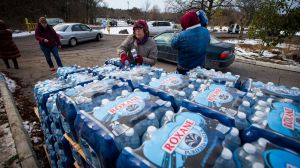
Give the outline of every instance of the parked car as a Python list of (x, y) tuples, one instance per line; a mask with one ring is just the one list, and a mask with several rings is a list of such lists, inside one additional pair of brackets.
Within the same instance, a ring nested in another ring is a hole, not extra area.
[(111, 21), (110, 19), (110, 26), (113, 26), (111, 27), (116, 26), (117, 26), (118, 22), (117, 24), (117, 21), (112, 19)]
[(103, 37), (102, 33), (98, 30), (94, 30), (92, 29), (88, 26), (84, 24), (78, 23), (61, 23), (63, 24), (59, 24), (53, 27), (55, 31), (59, 34), (61, 43), (62, 45), (66, 45), (75, 46), (80, 42), (91, 40), (95, 40), (94, 39), (98, 41)]
[(48, 23), (48, 25), (52, 26), (52, 27), (58, 24), (63, 23), (64, 23), (64, 20), (60, 18), (46, 18), (46, 19)]
[(228, 33), (238, 34), (240, 31), (240, 25), (236, 24), (231, 24), (229, 28), (228, 29)]
[(153, 36), (166, 31), (170, 31), (176, 29), (177, 27), (174, 23), (167, 21), (150, 21), (148, 22), (147, 22), (149, 29), (150, 36)]
[(127, 24), (130, 25), (134, 25), (134, 21), (129, 19), (127, 19)]
[[(211, 40), (209, 46), (208, 44), (205, 68), (223, 69), (231, 65), (234, 61), (235, 57), (234, 53), (235, 47), (235, 45), (233, 44), (222, 42), (216, 38), (212, 35), (209, 36), (211, 36)], [(153, 37), (157, 45), (158, 51), (158, 58), (159, 60), (163, 60), (175, 63), (177, 63), (178, 51), (178, 50), (172, 48), (171, 45), (171, 41), (175, 33), (180, 33), (176, 31), (169, 31), (157, 35)]]

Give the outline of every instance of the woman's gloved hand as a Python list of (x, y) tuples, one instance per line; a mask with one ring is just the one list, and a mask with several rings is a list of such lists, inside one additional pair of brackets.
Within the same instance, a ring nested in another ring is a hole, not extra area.
[(135, 59), (136, 64), (142, 64), (143, 62), (143, 57), (141, 55), (137, 55)]
[(124, 66), (125, 65), (125, 61), (128, 60), (129, 62), (129, 57), (126, 53), (122, 53), (121, 56), (121, 62)]

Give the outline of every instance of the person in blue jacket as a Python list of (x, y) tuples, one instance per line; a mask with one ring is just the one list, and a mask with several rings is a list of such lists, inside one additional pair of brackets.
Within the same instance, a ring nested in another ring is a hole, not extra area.
[(190, 70), (197, 67), (197, 66), (204, 67), (205, 64), (206, 50), (210, 41), (210, 34), (207, 28), (201, 26), (199, 17), (195, 11), (188, 11), (182, 16), (180, 20), (183, 31), (173, 37), (171, 44), (173, 48), (178, 50), (178, 57), (177, 72), (184, 75)]

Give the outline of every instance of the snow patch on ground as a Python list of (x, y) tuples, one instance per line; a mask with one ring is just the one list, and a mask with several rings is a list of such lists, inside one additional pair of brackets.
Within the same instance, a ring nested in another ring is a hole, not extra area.
[(235, 39), (232, 39), (228, 40), (224, 40), (224, 42), (235, 44), (243, 44), (256, 45), (261, 44), (262, 41), (259, 39), (245, 39), (241, 40)]
[(264, 51), (261, 55), (259, 53), (246, 50), (247, 49), (243, 49), (239, 47), (235, 47), (235, 51), (236, 55), (241, 56), (248, 58), (255, 57), (259, 57), (259, 56), (267, 58), (271, 58), (275, 56), (277, 55), (275, 54), (274, 54), (268, 51)]
[(4, 77), (6, 81), (6, 83), (8, 87), (8, 88), (12, 94), (13, 93), (14, 93), (17, 86), (16, 82), (13, 80), (7, 77), (3, 74), (2, 74)]
[[(34, 144), (37, 144), (42, 143), (42, 139), (39, 137), (34, 135), (34, 131), (35, 132), (38, 130), (35, 130), (39, 128), (38, 123), (34, 122), (24, 121), (23, 124), (24, 128), (25, 128)], [(38, 131), (40, 131), (39, 129)]]
[(24, 37), (33, 35), (36, 33), (33, 31), (29, 32), (25, 32), (15, 33), (12, 34), (13, 39), (15, 37)]

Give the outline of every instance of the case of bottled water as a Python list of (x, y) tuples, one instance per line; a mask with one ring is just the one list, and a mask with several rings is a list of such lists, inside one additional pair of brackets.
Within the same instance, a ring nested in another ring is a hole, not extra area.
[(75, 65), (71, 66), (69, 66), (59, 67), (56, 72), (56, 76), (59, 78), (62, 77), (60, 78), (66, 79), (69, 74), (71, 74), (85, 71), (88, 69), (84, 68), (83, 68), (79, 66)]
[(268, 168), (279, 167), (277, 168), (284, 167), (299, 167), (300, 165), (300, 157), (299, 153), (296, 153), (295, 151), (283, 148), (267, 141), (266, 139), (261, 138), (251, 143), (246, 143), (241, 147), (235, 150), (233, 154), (233, 157), (237, 168), (253, 168), (251, 167), (260, 168), (266, 167)]
[(81, 72), (70, 74), (66, 77), (66, 83), (68, 83), (72, 85), (74, 87), (78, 85), (82, 85), (92, 82), (94, 80), (98, 80), (98, 76), (93, 76), (93, 74), (86, 71), (82, 71), (84, 72)]
[(233, 87), (240, 88), (241, 83), (240, 76), (238, 75), (233, 75), (229, 72), (225, 73), (223, 73), (220, 71), (216, 71), (213, 69), (208, 70), (200, 67), (198, 67), (194, 69), (189, 71), (188, 75), (190, 78), (203, 79), (210, 79), (214, 81), (215, 83), (227, 85), (229, 87)]
[(300, 126), (299, 128), (300, 109), (298, 105), (296, 104), (284, 102), (273, 102), (271, 105), (271, 110), (263, 112), (261, 111), (256, 111), (249, 119), (249, 121), (252, 125), (244, 131), (242, 138), (246, 142), (253, 141), (261, 137), (265, 138), (274, 143), (281, 146), (300, 152)]
[(100, 80), (102, 81), (96, 80), (83, 86), (78, 86), (69, 89), (63, 92), (59, 92), (56, 103), (58, 108), (62, 115), (62, 117), (64, 128), (68, 128), (70, 130), (64, 130), (75, 140), (77, 140), (76, 134), (74, 128), (74, 121), (79, 110), (83, 110), (87, 112), (92, 112), (93, 108), (101, 105), (101, 101), (104, 99), (108, 99), (112, 100), (117, 97), (121, 95), (122, 90), (126, 90), (131, 91), (131, 88), (125, 85), (125, 83), (119, 80), (105, 78), (106, 79)]
[(236, 115), (240, 112), (247, 114), (249, 109), (248, 103), (245, 100), (243, 103), (243, 98), (246, 93), (239, 90), (235, 88), (230, 87), (226, 87), (225, 85), (216, 84), (204, 85), (204, 84), (200, 86), (199, 91), (193, 92), (190, 101), (184, 101), (182, 105), (190, 110), (195, 111), (199, 111), (205, 116), (218, 120), (224, 124), (228, 126), (235, 126), (236, 119), (241, 119)]
[[(223, 148), (221, 144), (226, 134), (230, 131), (230, 127), (227, 127), (221, 124), (216, 120), (206, 118), (200, 114), (184, 111), (175, 115), (172, 122), (167, 123), (167, 124), (154, 132), (151, 139), (144, 142), (140, 148), (134, 149), (127, 147), (122, 151), (117, 163), (117, 167), (190, 167), (212, 167), (222, 152)], [(227, 156), (226, 159), (232, 159), (227, 155), (232, 155), (230, 150), (226, 150), (223, 155)]]
[(91, 160), (98, 160), (105, 165), (113, 164), (116, 160), (118, 155), (126, 146), (130, 146), (132, 148), (137, 148), (141, 145), (143, 137), (148, 127), (152, 126), (158, 129), (160, 125), (158, 116), (163, 116), (166, 110), (171, 111), (173, 107), (170, 107), (169, 102), (161, 100), (161, 99), (146, 92), (136, 91), (125, 94), (115, 99), (110, 101), (106, 99), (102, 101), (102, 105), (94, 108), (92, 112), (88, 113), (82, 110), (80, 111), (75, 120), (75, 127), (80, 140), (85, 149), (86, 156), (90, 156), (90, 162), (95, 163)]
[(275, 84), (270, 82), (266, 83), (263, 83), (259, 81), (258, 82), (254, 82), (252, 79), (249, 79), (245, 81), (242, 86), (241, 89), (248, 92), (256, 93), (256, 92), (260, 91), (265, 95), (274, 99), (279, 99), (284, 98), (291, 99), (299, 103), (300, 103), (300, 89), (296, 87), (289, 88), (284, 86), (275, 85)]

